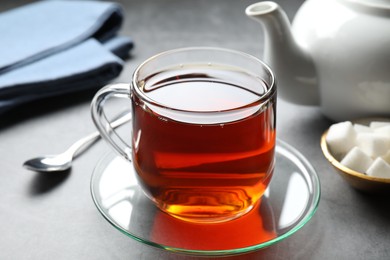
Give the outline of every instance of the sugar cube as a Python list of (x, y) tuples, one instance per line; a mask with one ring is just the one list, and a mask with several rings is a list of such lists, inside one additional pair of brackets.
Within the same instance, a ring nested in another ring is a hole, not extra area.
[(379, 127), (374, 129), (374, 132), (380, 134), (384, 135), (390, 138), (390, 125), (385, 126)]
[(385, 155), (381, 156), (381, 158), (389, 164), (390, 164), (390, 149)]
[(326, 141), (329, 147), (331, 152), (336, 158), (340, 158), (348, 152), (351, 148), (355, 146), (356, 133), (351, 122), (349, 121), (333, 124), (329, 129), (326, 137)]
[(363, 133), (372, 132), (374, 131), (373, 128), (371, 128), (368, 126), (360, 124), (354, 124), (353, 126), (357, 134), (358, 133)]
[(389, 148), (390, 143), (390, 139), (386, 136), (378, 134), (370, 133), (358, 133), (356, 139), (356, 143), (359, 148), (367, 154), (372, 157), (377, 157), (386, 154), (390, 147)]
[(367, 170), (366, 172), (368, 176), (369, 175), (375, 177), (386, 178), (390, 178), (390, 165), (385, 161), (382, 158), (378, 157)]
[(371, 157), (364, 152), (358, 147), (354, 147), (349, 151), (343, 159), (342, 158), (341, 164), (349, 168), (358, 172), (365, 173), (368, 168), (369, 168), (373, 161)]
[(369, 128), (373, 128), (373, 129), (385, 126), (390, 126), (390, 122), (375, 121), (371, 121), (369, 126), (371, 127)]

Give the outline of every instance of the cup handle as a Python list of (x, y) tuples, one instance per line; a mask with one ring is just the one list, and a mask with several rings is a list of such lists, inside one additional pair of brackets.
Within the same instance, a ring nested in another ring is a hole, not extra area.
[(107, 100), (114, 97), (117, 98), (123, 98), (130, 99), (130, 85), (123, 83), (116, 84), (111, 84), (104, 87), (97, 92), (94, 97), (91, 104), (91, 113), (93, 121), (96, 127), (100, 133), (103, 139), (109, 143), (117, 152), (127, 160), (131, 162), (131, 148), (115, 131), (111, 125), (104, 112), (103, 108), (106, 101)]

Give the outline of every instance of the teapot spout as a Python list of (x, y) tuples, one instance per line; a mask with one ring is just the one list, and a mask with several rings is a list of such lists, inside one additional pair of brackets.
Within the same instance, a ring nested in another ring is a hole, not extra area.
[(259, 22), (263, 27), (265, 39), (263, 59), (271, 68), (275, 73), (278, 85), (278, 94), (285, 100), (293, 103), (305, 105), (319, 105), (319, 94), (315, 67), (311, 55), (298, 45), (293, 36), (290, 23), (286, 14), (279, 5), (273, 2), (266, 1), (253, 4), (247, 7), (245, 11), (247, 16)]

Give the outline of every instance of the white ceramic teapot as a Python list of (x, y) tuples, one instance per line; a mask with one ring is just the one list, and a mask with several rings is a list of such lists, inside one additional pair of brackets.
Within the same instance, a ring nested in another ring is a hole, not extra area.
[(271, 2), (262, 2), (251, 5), (246, 10), (246, 14), (263, 25), (265, 37), (265, 46), (264, 59), (274, 71), (278, 80), (278, 92), (283, 99), (295, 103), (309, 105), (320, 105), (322, 112), (328, 117), (336, 121), (348, 120), (360, 117), (373, 116), (390, 116), (390, 0), (307, 0), (298, 11), (291, 27), (287, 16), (278, 4)]

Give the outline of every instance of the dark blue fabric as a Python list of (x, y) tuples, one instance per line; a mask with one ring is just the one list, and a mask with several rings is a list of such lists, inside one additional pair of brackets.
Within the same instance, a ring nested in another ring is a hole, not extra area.
[(117, 36), (123, 20), (123, 12), (118, 4), (107, 2), (85, 1), (57, 1), (43, 1), (31, 4), (9, 11), (0, 14), (0, 112), (19, 104), (36, 99), (92, 88), (98, 88), (118, 76), (123, 68), (123, 59), (127, 58), (129, 52), (133, 46), (133, 42), (129, 37)]

